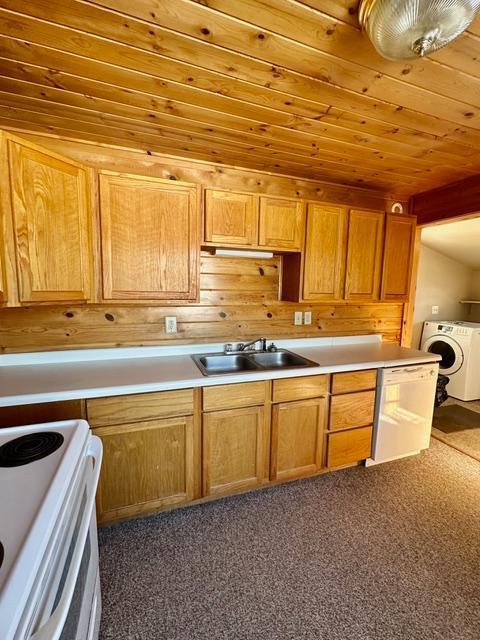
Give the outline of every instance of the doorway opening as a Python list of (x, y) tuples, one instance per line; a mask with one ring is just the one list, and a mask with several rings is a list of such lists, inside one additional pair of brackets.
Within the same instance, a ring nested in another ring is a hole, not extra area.
[(416, 288), (413, 312), (412, 347), (436, 353), (442, 357), (440, 364), (440, 375), (447, 376), (448, 382), (443, 379), (448, 397), (435, 409), (432, 436), (480, 461), (480, 229), (480, 214), (464, 219), (453, 219), (422, 227), (420, 231), (420, 248), (416, 279)]

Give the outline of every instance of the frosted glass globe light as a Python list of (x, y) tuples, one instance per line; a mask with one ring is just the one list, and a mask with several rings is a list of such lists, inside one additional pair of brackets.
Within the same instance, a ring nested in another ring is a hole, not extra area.
[(480, 0), (361, 0), (359, 11), (359, 21), (379, 54), (388, 59), (410, 59), (426, 56), (446, 45), (459, 36), (471, 23), (480, 7)]

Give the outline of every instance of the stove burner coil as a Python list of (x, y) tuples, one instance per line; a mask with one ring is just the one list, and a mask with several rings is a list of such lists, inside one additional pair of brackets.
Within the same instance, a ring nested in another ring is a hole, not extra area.
[(61, 433), (49, 431), (27, 434), (14, 439), (0, 446), (0, 467), (15, 467), (24, 465), (41, 459), (49, 455), (54, 452), (63, 444), (64, 438)]

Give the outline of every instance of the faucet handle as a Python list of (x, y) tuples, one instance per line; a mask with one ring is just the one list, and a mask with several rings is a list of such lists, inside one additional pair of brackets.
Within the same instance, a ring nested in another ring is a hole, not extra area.
[(224, 345), (224, 353), (230, 353), (234, 351), (234, 347), (233, 343), (228, 343)]

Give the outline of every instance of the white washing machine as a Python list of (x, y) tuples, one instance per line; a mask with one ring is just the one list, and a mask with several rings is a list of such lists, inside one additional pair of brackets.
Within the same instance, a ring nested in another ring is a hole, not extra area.
[(449, 395), (457, 399), (468, 401), (480, 399), (480, 323), (475, 323), (459, 321), (448, 321), (438, 322), (426, 321), (424, 325), (421, 342), (421, 350), (438, 354), (442, 357), (439, 373), (447, 376), (451, 379), (446, 388)]

